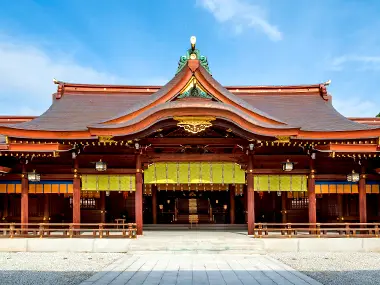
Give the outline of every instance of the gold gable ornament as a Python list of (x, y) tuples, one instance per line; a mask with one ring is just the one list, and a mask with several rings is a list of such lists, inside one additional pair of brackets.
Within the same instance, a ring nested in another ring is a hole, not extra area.
[(188, 132), (195, 134), (196, 134), (203, 131), (212, 126), (212, 125), (211, 121), (215, 121), (215, 117), (208, 116), (204, 117), (195, 117), (188, 116), (184, 117), (174, 117), (174, 120), (178, 121), (177, 126), (181, 127)]

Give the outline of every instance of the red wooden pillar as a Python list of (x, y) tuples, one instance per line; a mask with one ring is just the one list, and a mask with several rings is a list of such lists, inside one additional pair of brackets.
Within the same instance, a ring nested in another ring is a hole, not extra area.
[(152, 212), (153, 224), (157, 224), (157, 186), (153, 185), (152, 186)]
[(247, 179), (247, 209), (248, 229), (248, 234), (250, 235), (254, 234), (255, 213), (254, 200), (254, 195), (253, 174), (253, 154), (249, 152), (248, 158)]
[(360, 223), (367, 223), (367, 216), (366, 197), (366, 181), (364, 172), (363, 170), (361, 175), (360, 175), (358, 188), (359, 196), (359, 213)]
[(135, 219), (137, 226), (137, 234), (142, 236), (143, 232), (143, 190), (143, 182), (142, 171), (141, 154), (137, 154), (136, 157), (136, 182), (135, 203)]
[(311, 157), (310, 162), (310, 173), (308, 177), (308, 185), (307, 183), (308, 189), (308, 196), (309, 204), (308, 211), (309, 219), (309, 223), (315, 223), (317, 222), (316, 215), (316, 201), (315, 186), (314, 161)]
[(100, 212), (101, 210), (100, 221), (101, 223), (105, 223), (106, 221), (106, 192), (104, 191), (100, 191)]
[(230, 203), (230, 224), (235, 224), (235, 186), (229, 185)]
[[(27, 175), (26, 166), (27, 165), (23, 164), (22, 167), (21, 189), (21, 223), (24, 224), (28, 224), (29, 213), (28, 210), (28, 197), (29, 183)], [(22, 227), (24, 228), (28, 226), (26, 225)]]
[(282, 223), (287, 223), (287, 192), (283, 191), (281, 193), (281, 209), (282, 219)]
[(81, 218), (80, 205), (80, 200), (81, 192), (80, 194), (81, 188), (80, 181), (80, 177), (78, 173), (78, 160), (76, 159), (74, 163), (74, 169), (73, 188), (73, 223), (80, 223)]

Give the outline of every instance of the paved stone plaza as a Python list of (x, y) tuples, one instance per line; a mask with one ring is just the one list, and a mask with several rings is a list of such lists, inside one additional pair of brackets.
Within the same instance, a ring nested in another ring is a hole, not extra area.
[(212, 284), (219, 285), (223, 284), (232, 285), (240, 285), (299, 284), (299, 285), (308, 284), (316, 285), (320, 283), (272, 258), (261, 255), (213, 254), (156, 254), (143, 254), (126, 256), (114, 262), (107, 267), (84, 282), (80, 285), (154, 285), (172, 285), (179, 284), (184, 285), (197, 284), (204, 285)]
[(7, 241), (16, 252), (0, 252), (0, 285), (49, 285), (136, 284), (161, 284), (299, 284), (322, 284), (326, 285), (357, 284), (366, 285), (379, 284), (380, 274), (380, 254), (376, 252), (368, 252), (365, 247), (354, 246), (358, 243), (376, 243), (380, 239), (301, 239), (303, 243), (294, 239), (255, 239), (242, 232), (224, 231), (147, 231), (136, 239), (28, 239), (28, 243), (18, 246), (24, 239), (2, 239), (1, 247), (5, 250)]

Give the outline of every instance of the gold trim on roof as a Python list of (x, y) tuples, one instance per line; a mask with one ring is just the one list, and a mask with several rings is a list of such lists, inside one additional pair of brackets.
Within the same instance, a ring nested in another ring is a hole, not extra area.
[(113, 140), (113, 136), (99, 136), (98, 140), (100, 140), (98, 141), (104, 143), (109, 142), (115, 142), (115, 140)]
[(286, 143), (290, 142), (290, 137), (288, 136), (279, 136), (275, 137), (278, 139), (274, 142)]
[(174, 120), (178, 121), (177, 126), (181, 127), (188, 132), (195, 134), (199, 133), (212, 126), (211, 120), (212, 121), (213, 121), (217, 118), (211, 116), (199, 117), (183, 116), (185, 117), (174, 117)]

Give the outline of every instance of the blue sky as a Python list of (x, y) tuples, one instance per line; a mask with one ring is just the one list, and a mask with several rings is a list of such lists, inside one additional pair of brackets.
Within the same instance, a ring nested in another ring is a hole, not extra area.
[(147, 84), (165, 84), (175, 73), (178, 60), (189, 46), (190, 35), (197, 35), (197, 46), (208, 59), (213, 76), (224, 85), (276, 85), (320, 83), (331, 79), (332, 83), (328, 89), (332, 96), (334, 106), (346, 116), (375, 116), (380, 110), (380, 90), (378, 86), (380, 77), (380, 1), (376, 0), (173, 0), (154, 1), (150, 0), (39, 0), (2, 1), (0, 8), (0, 115), (39, 115), (51, 105), (51, 93), (57, 88), (52, 82), (53, 77), (64, 81), (86, 83)]

